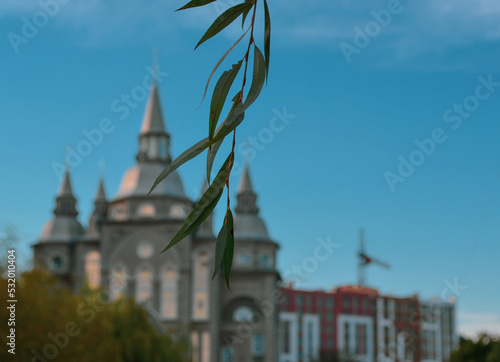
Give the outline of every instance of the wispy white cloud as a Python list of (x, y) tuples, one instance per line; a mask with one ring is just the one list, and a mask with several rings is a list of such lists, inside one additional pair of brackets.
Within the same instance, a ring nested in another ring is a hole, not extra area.
[[(400, 14), (394, 15), (389, 25), (381, 31), (379, 45), (390, 52), (394, 60), (414, 57), (425, 52), (442, 52), (452, 48), (468, 46), (477, 42), (487, 42), (500, 40), (500, 2), (496, 0), (477, 0), (473, 2), (468, 0), (421, 0), (417, 1), (400, 0), (400, 5), (404, 9)], [(63, 27), (77, 30), (86, 38), (89, 43), (136, 42), (149, 34), (157, 33), (176, 34), (185, 29), (205, 29), (222, 11), (242, 0), (220, 0), (215, 3), (199, 9), (193, 9), (179, 13), (174, 13), (175, 9), (182, 5), (183, 1), (152, 0), (148, 1), (132, 0), (113, 0), (107, 1), (89, 0), (83, 1), (69, 0), (68, 4), (64, 5), (54, 22)], [(340, 42), (352, 40), (354, 36), (354, 29), (357, 25), (362, 28), (373, 19), (370, 11), (379, 11), (386, 8), (389, 0), (377, 0), (369, 2), (342, 0), (331, 2), (320, 0), (277, 0), (270, 3), (276, 44), (288, 45), (315, 44), (329, 48), (336, 48)], [(3, 0), (0, 6), (0, 17), (12, 16), (17, 17), (33, 15), (40, 7), (39, 3), (53, 0)]]
[(500, 314), (463, 313), (459, 313), (458, 317), (459, 325), (459, 334), (466, 337), (471, 338), (477, 338), (480, 334), (485, 333), (495, 336), (500, 336)]
[[(472, 2), (467, 0), (424, 0), (416, 1), (400, 0), (402, 10), (399, 14), (393, 15), (388, 26), (384, 28), (377, 37), (377, 46), (394, 61), (411, 58), (427, 53), (442, 53), (462, 47), (467, 47), (475, 44), (500, 40), (500, 2), (493, 0), (480, 0)], [(320, 1), (305, 2), (280, 0), (277, 4), (278, 12), (284, 15), (277, 17), (278, 27), (281, 34), (293, 34), (293, 39), (288, 38), (288, 42), (318, 43), (328, 47), (336, 46), (345, 41), (352, 43), (355, 35), (355, 27), (365, 28), (368, 23), (374, 20), (372, 13), (387, 9), (388, 1), (355, 2), (349, 1), (324, 2)]]

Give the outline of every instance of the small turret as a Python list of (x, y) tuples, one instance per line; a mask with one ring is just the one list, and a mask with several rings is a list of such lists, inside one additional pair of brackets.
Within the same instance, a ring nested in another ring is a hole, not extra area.
[(78, 212), (76, 208), (77, 201), (73, 194), (68, 170), (66, 170), (64, 176), (63, 181), (60, 187), (56, 201), (56, 207), (54, 210), (54, 218), (46, 223), (40, 237), (40, 241), (69, 241), (72, 237), (83, 235), (83, 229), (77, 218)]
[(235, 238), (244, 239), (257, 239), (268, 240), (270, 239), (264, 222), (257, 213), (259, 213), (259, 209), (256, 204), (257, 196), (253, 190), (248, 165), (246, 165), (240, 183), (237, 195), (237, 205), (235, 209), (236, 214), (234, 222), (234, 230)]
[(136, 159), (140, 162), (157, 162), (170, 163), (171, 159), (169, 152), (170, 135), (166, 132), (159, 100), (158, 88), (155, 81), (152, 87), (151, 93), (147, 105), (139, 137), (140, 149)]
[(99, 182), (98, 188), (94, 202), (94, 209), (92, 214), (89, 220), (89, 224), (87, 230), (87, 235), (92, 236), (101, 236), (101, 223), (106, 219), (107, 215), (107, 203), (103, 179), (101, 178)]

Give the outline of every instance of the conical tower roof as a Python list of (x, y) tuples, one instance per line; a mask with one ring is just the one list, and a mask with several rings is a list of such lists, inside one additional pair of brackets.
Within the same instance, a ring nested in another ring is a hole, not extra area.
[(248, 165), (246, 165), (240, 182), (237, 197), (237, 205), (235, 209), (236, 214), (234, 221), (234, 232), (235, 238), (244, 239), (266, 240), (270, 239), (265, 223), (259, 215), (259, 209), (256, 204), (257, 196), (253, 189)]
[(83, 228), (77, 219), (78, 213), (76, 209), (76, 205), (77, 201), (73, 194), (68, 170), (66, 170), (63, 180), (59, 189), (58, 195), (56, 199), (56, 206), (53, 219), (47, 222), (43, 229), (40, 239), (41, 242), (46, 241), (71, 241), (72, 238), (83, 234)]
[(107, 203), (105, 191), (104, 186), (104, 182), (102, 178), (100, 178), (96, 195), (94, 201), (94, 209), (90, 218), (86, 234), (90, 236), (99, 236), (101, 233), (101, 223), (106, 219), (107, 215)]
[[(128, 170), (124, 176), (115, 200), (131, 197), (145, 197), (149, 194), (150, 189), (157, 177), (171, 161), (169, 151), (170, 137), (166, 131), (160, 104), (158, 87), (155, 81), (152, 87), (147, 104), (139, 136), (139, 152), (137, 156), (137, 164)], [(173, 172), (154, 189), (151, 195), (155, 196), (169, 196), (179, 198), (186, 198), (183, 186), (180, 178), (176, 172)]]
[(238, 190), (239, 193), (246, 192), (252, 192), (253, 194), (253, 190), (249, 172), (249, 168), (247, 164), (245, 166), (242, 178), (241, 178)]
[(101, 177), (99, 182), (98, 189), (98, 190), (96, 194), (95, 201), (106, 201), (106, 196), (104, 186), (104, 181)]
[(74, 197), (72, 190), (70, 178), (68, 169), (66, 169), (64, 175), (63, 180), (61, 184), (58, 192), (58, 196), (61, 197), (63, 196)]
[(145, 112), (142, 125), (140, 134), (142, 135), (152, 133), (166, 133), (164, 122), (159, 99), (158, 88), (156, 82), (154, 82), (148, 101)]

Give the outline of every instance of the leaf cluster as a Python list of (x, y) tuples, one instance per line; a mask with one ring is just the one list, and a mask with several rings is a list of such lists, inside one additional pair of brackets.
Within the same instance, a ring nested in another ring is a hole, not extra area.
[[(188, 216), (178, 232), (162, 251), (166, 251), (189, 235), (210, 215), (220, 199), (225, 187), (228, 193), (227, 208), (223, 225), (216, 240), (215, 263), (213, 278), (223, 265), (226, 283), (229, 289), (229, 279), (233, 256), (234, 242), (233, 218), (230, 205), (229, 190), (229, 178), (234, 162), (234, 153), (236, 128), (243, 122), (246, 110), (257, 100), (268, 77), (270, 53), (271, 23), (267, 0), (246, 0), (228, 9), (215, 19), (196, 45), (195, 49), (222, 31), (241, 17), (243, 29), (246, 23), (247, 17), (251, 14), (249, 27), (237, 41), (227, 50), (216, 64), (208, 79), (203, 96), (204, 100), (212, 78), (226, 58), (249, 32), (248, 48), (242, 58), (221, 74), (214, 87), (210, 104), (210, 109), (208, 125), (208, 136), (190, 147), (166, 167), (156, 179), (150, 192), (171, 173), (183, 164), (207, 150), (206, 173), (207, 181), (210, 185)], [(213, 181), (210, 183), (213, 164), (221, 144), (232, 133), (232, 149)], [(262, 1), (264, 10), (264, 55), (255, 42), (254, 33), (256, 11), (258, 1)], [(243, 74), (241, 87), (237, 87), (234, 95), (231, 99), (232, 105), (224, 119), (220, 121), (222, 112), (229, 94), (234, 87), (234, 82), (241, 70)], [(203, 6), (211, 3), (216, 0), (192, 0), (177, 10), (183, 10)], [(245, 90), (248, 66), (251, 51), (253, 51), (252, 79), (248, 91)]]

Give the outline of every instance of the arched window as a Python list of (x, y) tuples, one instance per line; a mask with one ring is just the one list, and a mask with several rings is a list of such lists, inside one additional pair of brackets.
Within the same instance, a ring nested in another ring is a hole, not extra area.
[(151, 270), (144, 266), (139, 268), (136, 275), (136, 290), (135, 296), (136, 302), (141, 303), (148, 303), (152, 299), (153, 285), (153, 279)]
[(92, 251), (86, 254), (85, 261), (85, 273), (89, 288), (96, 289), (100, 286), (101, 272), (100, 253), (96, 251)]
[(165, 158), (167, 155), (167, 143), (166, 139), (160, 139), (159, 150), (159, 155), (161, 158)]
[(245, 251), (242, 251), (237, 254), (236, 263), (238, 265), (250, 265), (251, 263), (251, 254)]
[(250, 322), (254, 320), (254, 312), (251, 307), (250, 307), (246, 305), (242, 305), (240, 306), (239, 306), (233, 311), (232, 320), (236, 322)]
[(64, 259), (62, 255), (55, 255), (50, 258), (49, 265), (52, 270), (62, 270), (65, 266)]
[(110, 281), (110, 290), (111, 300), (113, 301), (118, 299), (124, 295), (127, 287), (127, 274), (126, 270), (124, 266), (115, 266), (112, 270), (110, 276), (111, 280)]
[(141, 137), (140, 142), (140, 150), (143, 154), (144, 153), (147, 151), (148, 141), (147, 137)]
[(148, 157), (153, 159), (158, 157), (159, 156), (158, 153), (159, 149), (158, 140), (156, 137), (149, 137)]
[(208, 265), (208, 256), (206, 252), (202, 251), (196, 254), (194, 266), (193, 295), (192, 311), (193, 319), (198, 320), (204, 320), (208, 319), (209, 304), (208, 289), (209, 274)]
[(125, 205), (121, 204), (118, 204), (112, 208), (111, 214), (113, 219), (114, 219), (117, 221), (121, 221), (125, 219), (126, 217), (126, 209)]
[(155, 216), (155, 212), (156, 213), (154, 205), (153, 205), (149, 203), (145, 203), (140, 205), (137, 212), (138, 216), (143, 217), (151, 217)]
[(261, 256), (260, 254), (259, 260), (260, 266), (264, 268), (269, 268), (273, 265), (271, 265), (271, 260), (268, 254), (262, 254)]
[(178, 297), (178, 273), (173, 267), (169, 267), (161, 272), (161, 298), (160, 313), (162, 318), (170, 320), (177, 318), (178, 314), (178, 305), (177, 301)]

